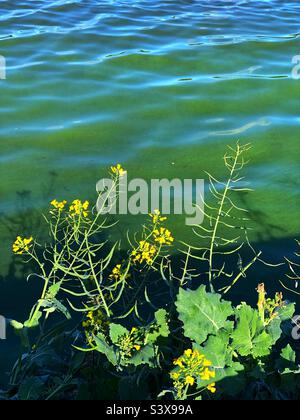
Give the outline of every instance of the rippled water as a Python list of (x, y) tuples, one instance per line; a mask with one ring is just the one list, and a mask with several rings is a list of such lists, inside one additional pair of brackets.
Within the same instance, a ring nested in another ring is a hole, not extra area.
[[(2, 214), (0, 270), (6, 285), (1, 287), (0, 312), (11, 312), (13, 306), (7, 297), (7, 281), (15, 283), (18, 272), (10, 256), (10, 244), (15, 234), (38, 230), (36, 214), (53, 198), (93, 197), (96, 180), (104, 174), (104, 168), (115, 162), (122, 162), (134, 177), (153, 178), (202, 177), (205, 169), (223, 176), (220, 160), (226, 145), (239, 139), (252, 142), (251, 161), (246, 174), (257, 192), (246, 200), (257, 226), (255, 240), (269, 244), (273, 253), (279, 255), (300, 231), (299, 211), (300, 205), (299, 135), (300, 123), (299, 107), (300, 81), (292, 78), (292, 57), (300, 54), (300, 5), (298, 1), (161, 1), (157, 0), (99, 1), (22, 1), (0, 1), (0, 54), (7, 58), (7, 80), (0, 80), (0, 142), (1, 146), (0, 163), (1, 195), (0, 210)], [(19, 282), (20, 305), (24, 308), (30, 292), (27, 285), (22, 289)], [(175, 219), (174, 230), (181, 231)]]

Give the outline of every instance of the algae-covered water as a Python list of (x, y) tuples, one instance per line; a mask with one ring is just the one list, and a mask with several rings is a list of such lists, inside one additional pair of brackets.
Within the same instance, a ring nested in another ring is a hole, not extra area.
[[(221, 158), (227, 145), (239, 140), (253, 145), (245, 175), (256, 192), (247, 195), (245, 204), (250, 209), (254, 224), (253, 240), (277, 261), (290, 254), (294, 247), (293, 239), (300, 236), (300, 189), (299, 148), (300, 116), (299, 111), (300, 79), (293, 77), (293, 57), (300, 55), (300, 5), (298, 1), (225, 1), (147, 0), (110, 1), (50, 0), (22, 1), (0, 1), (0, 54), (6, 58), (6, 80), (0, 80), (0, 210), (1, 214), (0, 239), (0, 314), (15, 318), (24, 316), (34, 298), (35, 285), (26, 284), (18, 259), (11, 256), (11, 244), (16, 235), (44, 232), (38, 215), (46, 209), (51, 199), (95, 198), (95, 183), (112, 163), (121, 162), (131, 176), (143, 178), (202, 178), (205, 169), (223, 178), (224, 173)], [(0, 370), (15, 352), (15, 341), (0, 342)], [(170, 223), (177, 237), (187, 236), (181, 218), (172, 217)], [(140, 219), (128, 217), (127, 224), (136, 227)]]

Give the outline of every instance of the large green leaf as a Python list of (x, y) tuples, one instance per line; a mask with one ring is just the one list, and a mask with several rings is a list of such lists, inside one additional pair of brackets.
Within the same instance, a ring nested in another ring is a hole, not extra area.
[[(243, 388), (245, 383), (244, 368), (241, 364), (233, 360), (233, 353), (229, 345), (230, 333), (225, 330), (221, 330), (217, 336), (210, 336), (203, 347), (198, 347), (199, 351), (204, 354), (207, 359), (211, 361), (216, 375), (213, 381), (217, 383), (217, 387), (219, 391), (221, 390), (227, 394), (233, 396), (239, 393)], [(207, 384), (198, 379), (198, 386), (200, 387)]]
[(273, 341), (271, 336), (265, 331), (264, 326), (257, 311), (244, 303), (236, 309), (236, 315), (238, 320), (237, 325), (232, 335), (232, 347), (242, 356), (247, 356), (251, 354), (254, 358), (257, 358), (269, 355)]
[(224, 301), (221, 300), (221, 295), (214, 293), (207, 293), (204, 285), (201, 285), (196, 291), (180, 289), (176, 304), (179, 315), (179, 319), (183, 322), (185, 335), (199, 344), (203, 343), (210, 334), (218, 334), (223, 328), (230, 330), (232, 327), (232, 322), (228, 321), (229, 316), (233, 315), (233, 310), (230, 302)]
[(232, 359), (232, 352), (229, 352), (228, 348), (229, 344), (229, 333), (223, 329), (217, 336), (210, 336), (204, 346), (200, 348), (200, 352), (204, 354), (208, 360), (212, 362), (213, 367), (216, 369), (220, 369), (224, 368), (228, 361), (230, 363)]
[(291, 320), (295, 311), (295, 305), (296, 304), (292, 303), (278, 309), (275, 317), (270, 323), (267, 327), (267, 331), (270, 335), (272, 338), (272, 344), (275, 344), (281, 336), (283, 331), (283, 326), (287, 321)]

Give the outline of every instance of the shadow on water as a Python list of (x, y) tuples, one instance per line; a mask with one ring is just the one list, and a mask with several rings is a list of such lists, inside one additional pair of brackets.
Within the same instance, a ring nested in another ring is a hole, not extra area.
[(268, 215), (263, 211), (253, 207), (251, 200), (248, 200), (248, 194), (240, 194), (239, 198), (241, 206), (249, 211), (249, 213), (251, 216), (251, 220), (258, 228), (256, 231), (257, 241), (260, 242), (265, 241), (263, 240), (271, 241), (280, 235), (284, 235), (284, 229), (281, 227), (272, 223), (270, 223)]
[[(30, 303), (34, 298), (33, 294), (36, 288), (31, 286), (29, 292), (28, 285), (24, 280), (31, 273), (33, 268), (30, 262), (25, 263), (17, 256), (12, 254), (11, 247), (17, 236), (20, 235), (27, 237), (31, 236), (38, 237), (40, 241), (44, 241), (47, 237), (47, 232), (45, 228), (45, 222), (42, 217), (41, 212), (36, 205), (36, 198), (30, 190), (16, 191), (15, 209), (12, 215), (8, 215), (0, 214), (1, 235), (1, 239), (9, 253), (6, 261), (1, 260), (3, 265), (7, 262), (7, 266), (1, 270), (4, 273), (0, 275), (0, 311), (8, 313), (13, 309), (19, 314), (24, 313)], [(54, 192), (56, 188), (57, 173), (53, 172), (49, 172), (49, 177), (47, 183), (42, 190), (40, 200), (46, 201)], [(13, 305), (11, 299), (6, 299), (4, 291), (13, 296)]]
[[(32, 306), (38, 297), (41, 286), (36, 280), (30, 281), (26, 281), (28, 275), (34, 271), (33, 263), (29, 262), (24, 263), (18, 256), (12, 254), (11, 249), (12, 244), (18, 235), (29, 236), (33, 235), (39, 237), (41, 241), (46, 238), (45, 225), (40, 211), (36, 206), (36, 199), (30, 190), (16, 191), (15, 208), (11, 215), (0, 214), (1, 240), (3, 247), (3, 254), (1, 260), (0, 289), (0, 314), (4, 316), (8, 319), (25, 320)], [(6, 371), (9, 371), (12, 364), (15, 360), (19, 350), (19, 340), (8, 328), (7, 335), (7, 340), (0, 340), (0, 385), (3, 380)], [(42, 200), (49, 197), (55, 191), (57, 176), (56, 172), (49, 172), (48, 183), (43, 187), (40, 199)]]

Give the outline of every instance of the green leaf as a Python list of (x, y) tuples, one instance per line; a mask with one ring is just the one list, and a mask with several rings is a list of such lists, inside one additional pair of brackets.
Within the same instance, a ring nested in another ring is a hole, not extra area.
[(208, 335), (213, 334), (217, 335), (221, 329), (231, 330), (233, 323), (227, 320), (229, 316), (233, 315), (233, 310), (230, 302), (224, 301), (221, 300), (221, 295), (214, 293), (207, 293), (203, 284), (196, 291), (180, 289), (177, 299), (176, 305), (179, 315), (179, 319), (183, 322), (185, 335), (199, 344), (203, 343), (207, 339)]
[(266, 329), (268, 333), (272, 338), (272, 344), (275, 344), (281, 336), (283, 331), (283, 324), (291, 320), (295, 311), (295, 304), (291, 303), (278, 309), (276, 313), (276, 317), (270, 322)]
[(299, 368), (296, 364), (296, 353), (289, 344), (284, 348), (282, 350), (280, 356), (280, 358), (276, 361), (275, 366), (279, 371), (283, 373), (288, 373), (296, 371), (294, 370), (299, 370)]
[(163, 309), (159, 309), (155, 314), (155, 320), (150, 326), (148, 331), (149, 331), (146, 335), (146, 342), (149, 343), (155, 343), (158, 337), (162, 336), (163, 337), (168, 337), (169, 333), (170, 333), (168, 325), (167, 316), (167, 311)]
[(281, 353), (281, 357), (285, 360), (295, 363), (296, 361), (296, 354), (294, 350), (293, 350), (289, 344), (283, 349), (282, 349)]
[[(296, 353), (289, 344), (284, 348), (282, 350), (280, 355), (280, 359), (276, 360), (275, 367), (280, 374), (281, 383), (280, 384), (280, 388), (285, 392), (287, 392), (291, 399), (297, 399), (298, 394), (300, 385), (300, 366), (296, 362)], [(295, 393), (296, 397), (292, 397), (291, 393)]]
[(51, 298), (51, 301), (50, 299), (46, 299), (40, 300), (41, 307), (46, 308), (44, 311), (47, 315), (56, 311), (61, 312), (67, 319), (71, 319), (71, 316), (68, 310), (65, 305), (62, 304), (59, 300), (55, 298)]
[(24, 327), (25, 326), (21, 323), (15, 320), (10, 320), (9, 323), (13, 329), (17, 331), (23, 329)]
[(42, 316), (42, 312), (41, 311), (37, 311), (34, 316), (33, 318), (29, 319), (28, 320), (24, 322), (24, 327), (29, 328), (35, 328), (39, 326), (39, 321)]
[(126, 365), (131, 364), (137, 366), (144, 364), (146, 364), (152, 367), (154, 366), (154, 362), (155, 354), (154, 347), (151, 345), (147, 345), (143, 347), (139, 351), (135, 352), (134, 356), (127, 360), (126, 361)]
[(29, 348), (30, 346), (29, 338), (28, 335), (28, 331), (26, 327), (21, 323), (15, 320), (9, 320), (9, 325), (14, 329), (14, 333), (18, 336), (19, 336), (21, 343), (22, 346), (25, 347)]
[(112, 347), (109, 346), (106, 342), (104, 335), (101, 333), (94, 337), (96, 344), (97, 348), (96, 350), (105, 355), (111, 364), (112, 363), (115, 367), (117, 364), (117, 356)]
[(282, 307), (277, 310), (277, 315), (281, 320), (282, 321), (290, 320), (293, 316), (295, 311), (295, 303), (290, 303)]
[(228, 351), (229, 339), (229, 335), (227, 331), (223, 330), (216, 336), (210, 336), (204, 346), (200, 348), (200, 352), (204, 354), (206, 358), (212, 362), (213, 367), (217, 368), (217, 369), (225, 367), (227, 361), (231, 359), (232, 361), (232, 353), (230, 358), (230, 355)]
[(164, 309), (159, 309), (159, 310), (155, 312), (155, 317), (157, 324), (159, 328), (159, 335), (163, 336), (164, 337), (168, 337), (170, 331), (169, 330), (167, 318), (167, 311)]
[(244, 303), (236, 309), (236, 313), (238, 320), (236, 329), (232, 332), (232, 347), (242, 356), (247, 356), (251, 354), (254, 358), (257, 358), (269, 355), (273, 341), (271, 336), (265, 331), (264, 326), (257, 311)]
[[(213, 382), (219, 383), (217, 386), (219, 390), (226, 391), (226, 394), (233, 396), (239, 393), (243, 389), (245, 382), (245, 378), (243, 373), (244, 369), (243, 365), (233, 361), (233, 356), (232, 351), (229, 346), (229, 342), (230, 332), (223, 330), (219, 332), (218, 336), (210, 336), (203, 347), (198, 348), (199, 351), (204, 354), (207, 359), (211, 361), (216, 374)], [(204, 382), (199, 379), (197, 382), (200, 389), (212, 381)]]
[(60, 282), (54, 283), (54, 284), (50, 286), (48, 290), (45, 298), (50, 300), (56, 297), (59, 291), (62, 284), (62, 281), (58, 281)]
[(110, 335), (111, 341), (115, 344), (117, 343), (120, 338), (121, 337), (129, 333), (129, 332), (126, 328), (119, 324), (110, 323)]
[(234, 396), (238, 395), (245, 388), (246, 382), (245, 367), (241, 363), (237, 362), (233, 362), (231, 366), (228, 366), (216, 372), (216, 377), (214, 380), (217, 384), (217, 390), (225, 394), (225, 395)]

